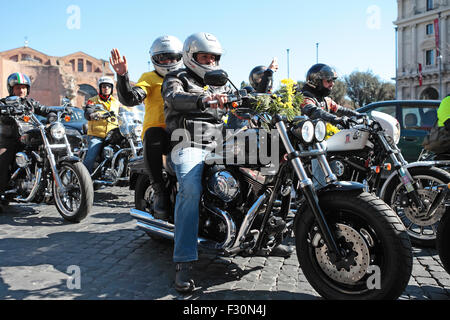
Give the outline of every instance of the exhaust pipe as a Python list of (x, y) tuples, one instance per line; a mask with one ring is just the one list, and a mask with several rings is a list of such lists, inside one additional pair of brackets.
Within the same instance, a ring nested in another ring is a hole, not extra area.
[[(131, 209), (130, 212), (131, 216), (137, 219), (137, 227), (142, 230), (150, 234), (170, 240), (174, 241), (174, 236), (175, 226), (172, 224), (163, 220), (156, 219), (153, 215), (147, 212), (142, 211), (135, 209)], [(217, 250), (221, 249), (221, 245), (217, 242), (206, 239), (199, 237), (197, 242), (199, 247), (209, 250)]]

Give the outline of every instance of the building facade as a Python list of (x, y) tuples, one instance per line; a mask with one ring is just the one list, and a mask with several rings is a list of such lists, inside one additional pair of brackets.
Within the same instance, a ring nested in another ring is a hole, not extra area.
[(73, 105), (82, 108), (88, 99), (98, 93), (97, 80), (103, 76), (108, 76), (114, 79), (114, 73), (111, 71), (109, 62), (99, 59), (93, 57), (81, 52), (74, 53), (63, 57), (56, 57), (50, 56), (26, 46), (21, 48), (0, 52), (0, 97), (4, 97), (8, 95), (6, 84), (7, 79), (10, 74), (16, 72), (21, 72), (29, 76), (32, 82), (31, 97), (37, 100), (42, 104), (50, 106), (61, 105), (62, 98), (66, 97), (70, 99)]
[(395, 22), (397, 35), (397, 68), (396, 77), (397, 99), (443, 99), (450, 91), (450, 0), (398, 0), (398, 17)]

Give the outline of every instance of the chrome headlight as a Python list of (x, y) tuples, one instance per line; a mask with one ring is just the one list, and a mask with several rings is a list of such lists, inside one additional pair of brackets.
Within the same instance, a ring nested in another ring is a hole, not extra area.
[(326, 131), (326, 126), (325, 122), (321, 120), (317, 120), (317, 121), (315, 124), (314, 134), (317, 141), (320, 142), (324, 141), (327, 132)]
[(65, 128), (61, 123), (57, 123), (53, 125), (50, 130), (51, 135), (54, 139), (59, 140), (63, 138), (65, 134)]
[(103, 155), (105, 159), (109, 159), (113, 158), (114, 154), (114, 150), (112, 148), (107, 146), (103, 148)]
[(292, 132), (296, 137), (301, 139), (306, 143), (311, 143), (314, 139), (314, 125), (310, 120), (306, 120), (299, 123), (295, 125), (295, 126), (292, 130)]

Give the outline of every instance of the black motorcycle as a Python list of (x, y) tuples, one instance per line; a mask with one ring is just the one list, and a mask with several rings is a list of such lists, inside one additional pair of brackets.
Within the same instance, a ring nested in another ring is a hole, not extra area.
[[(2, 117), (8, 117), (16, 123), (20, 139), (20, 151), (16, 155), (16, 160), (10, 169), (12, 174), (7, 189), (2, 196), (3, 202), (36, 203), (52, 201), (63, 218), (71, 222), (79, 222), (87, 216), (93, 205), (94, 194), (89, 173), (78, 157), (74, 156), (65, 128), (61, 122), (70, 119), (70, 109), (63, 109), (54, 114), (50, 114), (45, 126), (28, 107), (20, 104), (17, 97), (10, 97), (5, 105), (0, 106)], [(71, 141), (77, 140), (77, 136), (72, 136)]]
[[(128, 185), (129, 179), (129, 163), (141, 156), (143, 148), (141, 137), (142, 131), (142, 118), (140, 113), (123, 110), (117, 115), (112, 111), (107, 111), (100, 105), (96, 105), (94, 111), (101, 113), (100, 118), (112, 123), (116, 123), (116, 119), (118, 119), (119, 126), (109, 132), (103, 142), (102, 151), (95, 161), (94, 169), (91, 175), (95, 188), (102, 186), (124, 186)], [(88, 144), (87, 139), (85, 139), (84, 146), (82, 150), (82, 159), (86, 156)]]
[[(290, 121), (285, 117), (256, 112), (251, 108), (241, 107), (249, 98), (245, 90), (228, 99), (241, 106), (237, 109), (240, 117), (250, 121), (250, 128), (241, 130), (228, 137), (221, 152), (210, 153), (205, 159), (203, 194), (201, 198), (198, 248), (229, 256), (241, 254), (252, 255), (261, 252), (268, 254), (289, 235), (294, 232), (298, 259), (305, 276), (318, 293), (328, 299), (396, 299), (407, 286), (412, 271), (412, 255), (410, 241), (402, 222), (392, 209), (381, 200), (364, 191), (364, 185), (353, 182), (343, 182), (335, 179), (324, 188), (316, 191), (303, 166), (313, 158), (317, 158), (332, 176), (325, 154), (319, 143), (325, 138), (326, 128), (324, 121), (312, 121), (305, 117), (297, 117)], [(133, 172), (132, 178), (136, 193), (136, 209), (131, 209), (131, 215), (137, 219), (137, 226), (153, 237), (174, 239), (174, 206), (177, 189), (176, 178), (169, 161), (164, 174), (171, 200), (170, 217), (167, 221), (155, 219), (152, 213), (152, 202), (153, 192), (142, 166)], [(229, 78), (224, 71), (214, 71), (205, 75), (205, 81), (208, 85), (219, 86), (225, 85)], [(269, 153), (280, 162), (276, 166), (258, 151), (256, 158), (253, 149), (244, 142), (248, 136), (256, 137), (256, 141), (250, 138), (251, 143), (257, 143), (257, 150), (262, 150), (270, 144)], [(293, 189), (298, 194), (297, 211), (294, 219), (289, 218)], [(379, 279), (379, 285), (371, 285), (372, 276)], [(245, 164), (235, 160), (246, 156)]]
[[(444, 267), (446, 271), (450, 274), (450, 206), (447, 206), (446, 211), (440, 222), (437, 232), (436, 245), (438, 252), (438, 254)], [(450, 188), (450, 185), (447, 187)]]

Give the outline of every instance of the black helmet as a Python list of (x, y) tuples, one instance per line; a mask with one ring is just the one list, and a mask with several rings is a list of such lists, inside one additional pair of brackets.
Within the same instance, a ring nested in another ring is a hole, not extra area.
[(263, 66), (257, 66), (251, 70), (249, 77), (249, 81), (251, 86), (256, 89), (261, 81), (264, 73), (267, 69), (267, 67)]
[(338, 76), (335, 70), (329, 66), (324, 64), (315, 64), (309, 69), (307, 74), (306, 81), (307, 85), (314, 89), (315, 93), (316, 93), (322, 96), (328, 96), (332, 91), (324, 87), (323, 86), (323, 80), (336, 80)]
[(10, 96), (14, 95), (13, 91), (13, 87), (18, 84), (22, 84), (27, 86), (28, 91), (28, 95), (30, 94), (31, 86), (31, 82), (30, 78), (26, 75), (22, 73), (17, 72), (12, 74), (8, 76), (7, 83), (7, 89)]

